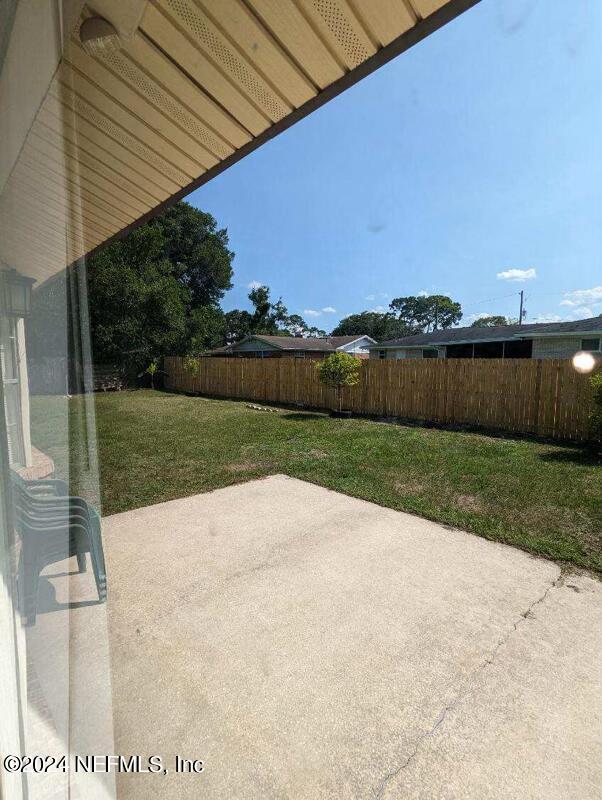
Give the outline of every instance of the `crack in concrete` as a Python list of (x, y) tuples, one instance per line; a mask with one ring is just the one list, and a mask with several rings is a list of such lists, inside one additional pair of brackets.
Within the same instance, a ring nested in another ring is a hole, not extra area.
[(535, 600), (520, 616), (514, 623), (511, 628), (497, 643), (491, 652), (486, 658), (473, 672), (467, 680), (464, 691), (460, 693), (448, 704), (440, 712), (431, 728), (419, 736), (411, 753), (403, 763), (384, 777), (375, 796), (375, 800), (381, 800), (390, 783), (402, 772), (408, 767), (417, 755), (423, 742), (434, 735), (442, 724), (450, 711), (467, 697), (479, 675), (489, 666), (493, 663), (499, 651), (509, 640), (513, 634), (523, 622), (531, 617), (534, 608), (544, 602), (552, 589), (564, 586), (564, 571), (561, 570), (559, 576), (551, 583), (547, 587), (540, 597)]

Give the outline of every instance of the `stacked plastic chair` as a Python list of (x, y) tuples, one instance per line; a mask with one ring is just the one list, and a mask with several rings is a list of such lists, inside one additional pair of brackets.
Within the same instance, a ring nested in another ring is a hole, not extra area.
[(69, 496), (67, 483), (57, 480), (26, 481), (13, 472), (12, 477), (16, 527), (21, 539), (21, 548), (19, 564), (19, 591), (22, 613), (28, 625), (34, 624), (36, 620), (39, 578), (41, 572), (46, 566), (76, 555), (80, 572), (86, 572), (86, 553), (90, 553), (99, 600), (104, 603), (107, 592), (106, 569), (102, 544), (100, 518), (95, 509), (82, 498)]

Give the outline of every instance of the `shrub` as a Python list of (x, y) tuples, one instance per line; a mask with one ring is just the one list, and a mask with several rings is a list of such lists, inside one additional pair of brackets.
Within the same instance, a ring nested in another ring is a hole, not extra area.
[(337, 409), (341, 411), (341, 389), (345, 386), (352, 386), (358, 384), (359, 378), (360, 360), (346, 353), (340, 353), (336, 352), (317, 364), (320, 381), (325, 384), (334, 388), (335, 392)]
[(590, 416), (590, 425), (593, 438), (602, 441), (602, 370), (591, 376), (590, 383), (593, 389), (593, 407)]
[(191, 355), (186, 355), (183, 360), (183, 366), (184, 370), (192, 375), (196, 375), (199, 367), (199, 364), (197, 358)]

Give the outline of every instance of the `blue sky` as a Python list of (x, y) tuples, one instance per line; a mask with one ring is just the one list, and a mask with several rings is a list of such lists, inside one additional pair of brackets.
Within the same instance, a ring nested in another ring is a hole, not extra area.
[(602, 2), (582, 0), (568, 8), (565, 0), (483, 0), (480, 4), (255, 152), (188, 197), (191, 203), (212, 213), (228, 230), (235, 255), (235, 287), (224, 297), (223, 308), (248, 307), (248, 286), (254, 282), (269, 284), (274, 300), (281, 295), (290, 312), (300, 313), (310, 322), (329, 331), (341, 317), (366, 309), (385, 308), (392, 297), (423, 292), (447, 293), (463, 304), (465, 325), (481, 314), (518, 315), (518, 292), (524, 288), (529, 321), (581, 318), (602, 313)]

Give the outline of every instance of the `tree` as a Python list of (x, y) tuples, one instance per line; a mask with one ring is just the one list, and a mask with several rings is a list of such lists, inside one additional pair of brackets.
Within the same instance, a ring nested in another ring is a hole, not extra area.
[(252, 313), (237, 309), (226, 314), (228, 342), (238, 341), (246, 336), (256, 334), (287, 336), (326, 336), (325, 332), (320, 329), (309, 327), (303, 318), (297, 314), (289, 315), (288, 310), (280, 297), (274, 304), (270, 299), (270, 288), (264, 285), (253, 287), (248, 296), (254, 308)]
[(306, 326), (303, 333), (303, 336), (317, 338), (324, 338), (327, 336), (326, 331), (317, 327), (313, 326), (308, 327)]
[(191, 311), (189, 318), (189, 340), (188, 355), (199, 355), (206, 351), (223, 345), (226, 339), (226, 331), (227, 325), (224, 313), (221, 308), (213, 306), (202, 306)]
[(164, 240), (161, 228), (146, 225), (135, 230), (124, 240), (110, 244), (90, 260), (88, 275), (88, 290), (94, 363), (113, 363), (130, 368), (139, 368), (164, 355), (178, 351), (185, 345), (187, 330), (186, 309), (189, 298), (187, 290), (173, 276), (170, 262), (163, 256)]
[(226, 291), (232, 288), (232, 262), (235, 254), (228, 249), (229, 240), (227, 229), (218, 229), (216, 219), (210, 214), (199, 210), (184, 201), (175, 204), (148, 224), (152, 227), (157, 227), (162, 231), (164, 240), (163, 255), (172, 264), (174, 276), (187, 288), (190, 294), (190, 308), (218, 304)]
[(511, 321), (504, 316), (498, 315), (491, 315), (478, 318), (472, 323), (470, 327), (481, 328), (485, 328), (512, 324)]
[(235, 309), (225, 313), (224, 317), (225, 323), (225, 341), (229, 344), (240, 341), (251, 334), (251, 330), (253, 318), (251, 314), (245, 310)]
[(460, 303), (453, 301), (450, 297), (442, 295), (430, 295), (426, 296), (406, 296), (393, 299), (390, 304), (390, 308), (400, 322), (404, 323), (414, 333), (428, 332), (439, 329), (446, 329), (459, 322), (462, 317), (462, 312)]
[(140, 369), (152, 361), (177, 352), (185, 353), (221, 344), (225, 335), (225, 320), (222, 333), (218, 335), (222, 313), (217, 303), (231, 286), (233, 253), (228, 249), (228, 237), (226, 229), (218, 229), (216, 219), (181, 201), (148, 223), (136, 229), (121, 240), (108, 245), (88, 260), (87, 269), (93, 356), (96, 363), (114, 363), (122, 366)]
[(334, 388), (335, 392), (337, 410), (341, 412), (342, 394), (341, 389), (345, 386), (352, 386), (358, 384), (359, 378), (360, 360), (349, 354), (341, 352), (335, 352), (327, 357), (317, 365), (320, 381), (325, 384)]
[(411, 335), (412, 331), (404, 323), (397, 320), (393, 314), (366, 311), (350, 315), (339, 322), (332, 332), (332, 336), (357, 335), (369, 335), (377, 341), (383, 341)]

